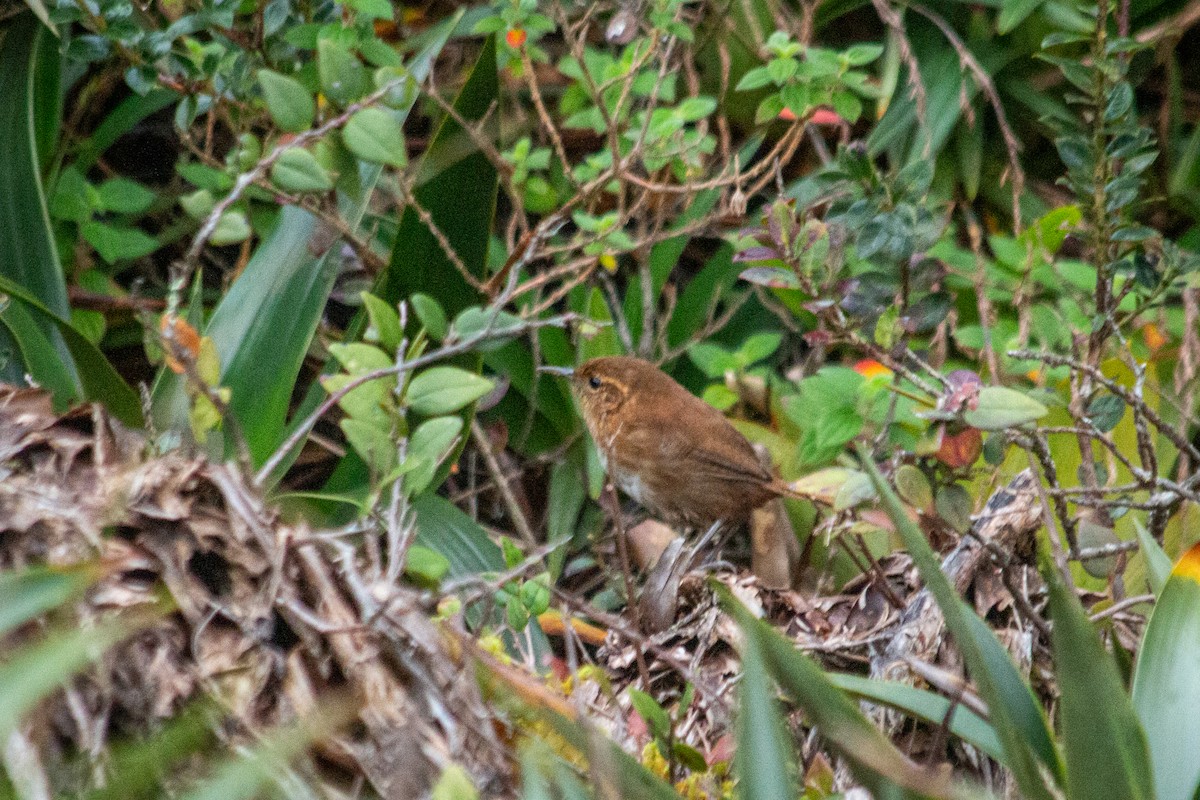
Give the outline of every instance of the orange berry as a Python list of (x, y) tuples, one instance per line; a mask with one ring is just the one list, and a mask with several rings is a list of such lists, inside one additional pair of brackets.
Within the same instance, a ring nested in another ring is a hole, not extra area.
[(515, 28), (507, 31), (505, 39), (508, 45), (514, 49), (520, 49), (525, 43), (527, 39), (527, 34), (525, 30), (520, 28)]
[(835, 112), (828, 109), (821, 108), (814, 111), (809, 120), (816, 125), (840, 125), (845, 121)]
[(1155, 323), (1147, 323), (1141, 330), (1145, 344), (1152, 351), (1156, 351), (1169, 342), (1169, 338), (1160, 329)]
[(784, 107), (778, 114), (779, 119), (787, 121), (795, 121), (797, 118), (796, 114), (788, 107)]

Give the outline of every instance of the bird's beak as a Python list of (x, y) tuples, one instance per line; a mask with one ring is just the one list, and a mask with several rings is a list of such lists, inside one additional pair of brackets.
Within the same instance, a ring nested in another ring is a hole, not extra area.
[(573, 377), (575, 372), (574, 368), (570, 367), (552, 366), (544, 365), (537, 368), (537, 372), (542, 373), (556, 375), (569, 378)]

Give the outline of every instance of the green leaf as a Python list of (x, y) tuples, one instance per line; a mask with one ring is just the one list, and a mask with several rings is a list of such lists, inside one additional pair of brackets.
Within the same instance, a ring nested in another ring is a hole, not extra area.
[(1014, 29), (1042, 4), (1046, 0), (1003, 0), (997, 23), (998, 32), (1002, 35), (1008, 33)]
[(738, 777), (736, 788), (738, 797), (748, 800), (792, 800), (797, 797), (796, 768), (793, 753), (795, 748), (790, 734), (784, 725), (782, 715), (764, 664), (765, 659), (757, 639), (749, 637), (742, 652), (742, 679), (739, 685), (739, 712), (737, 716), (737, 749), (735, 755), (735, 770)]
[[(1056, 571), (1048, 568), (1045, 572), (1050, 592), (1050, 613), (1054, 624), (1052, 642), (1056, 675), (1061, 695), (1059, 709), (1066, 763), (1066, 795), (1073, 798), (1100, 797), (1113, 800), (1151, 800), (1156, 796), (1146, 739), (1111, 655), (1104, 648), (1073, 591), (1064, 587)], [(1173, 704), (1176, 715), (1182, 707)]]
[(738, 365), (735, 356), (724, 348), (711, 342), (703, 341), (689, 347), (686, 352), (689, 358), (707, 377), (715, 379), (722, 379), (726, 371), (736, 369)]
[(398, 313), (396, 309), (368, 292), (363, 291), (360, 295), (370, 321), (370, 326), (364, 336), (365, 340), (377, 342), (387, 353), (395, 352), (399, 346), (403, 336)]
[(851, 674), (828, 673), (827, 677), (837, 687), (859, 698), (886, 706), (933, 725), (942, 726), (950, 713), (948, 728), (950, 732), (999, 761), (1003, 760), (1002, 749), (991, 725), (976, 713), (967, 708), (931, 691), (894, 681), (878, 680)]
[(675, 109), (675, 113), (685, 121), (691, 123), (696, 122), (707, 117), (714, 112), (718, 104), (714, 98), (705, 96), (692, 96), (684, 99)]
[(1104, 115), (1105, 122), (1112, 122), (1125, 115), (1133, 105), (1134, 99), (1134, 94), (1131, 84), (1122, 80), (1110, 89)]
[(882, 54), (884, 49), (882, 45), (871, 43), (855, 44), (847, 49), (843, 55), (847, 62), (851, 66), (861, 66), (873, 62)]
[(205, 778), (187, 792), (176, 795), (181, 800), (245, 800), (266, 795), (265, 789), (275, 784), (284, 785), (290, 772), (289, 763), (314, 742), (328, 735), (351, 715), (351, 702), (344, 700), (335, 707), (327, 703), (304, 715), (298, 723), (285, 727), (277, 727), (258, 738), (252, 749), (244, 750), (212, 766)]
[(403, 134), (395, 113), (377, 107), (364, 109), (355, 113), (343, 129), (342, 136), (347, 149), (357, 157), (365, 161), (403, 167), (407, 164), (407, 154)]
[(95, 576), (88, 567), (65, 570), (52, 569), (45, 567), (34, 567), (18, 570), (7, 570), (0, 572), (0, 636), (45, 612), (63, 605), (84, 592)]
[(968, 425), (987, 431), (1000, 430), (1021, 425), (1039, 419), (1048, 413), (1048, 409), (1041, 403), (1016, 390), (995, 386), (986, 386), (979, 392), (977, 408), (967, 410), (964, 414), (964, 419)]
[(397, 452), (396, 444), (391, 440), (390, 430), (381, 428), (372, 420), (350, 417), (346, 417), (339, 422), (339, 426), (349, 443), (368, 466), (374, 476), (388, 476), (396, 468)]
[(103, 182), (96, 189), (99, 208), (110, 212), (126, 214), (139, 214), (145, 212), (152, 204), (156, 196), (154, 192), (134, 181), (124, 178), (113, 178)]
[(670, 718), (665, 709), (652, 697), (644, 692), (631, 688), (628, 692), (630, 702), (634, 709), (646, 724), (652, 736), (657, 739), (664, 741), (670, 737), (671, 731), (671, 723)]
[[(5, 21), (0, 47), (0, 154), (0, 276), (20, 287), (57, 318), (64, 319), (70, 314), (64, 273), (50, 227), (41, 175), (41, 155), (38, 144), (38, 124), (47, 113), (57, 118), (61, 108), (58, 81), (62, 68), (57, 46), (34, 17), (24, 13)], [(33, 319), (12, 320), (9, 324), (28, 324), (37, 330), (25, 332), (26, 342), (36, 337), (47, 343), (37, 357), (56, 361), (55, 370), (74, 381), (74, 367), (61, 334), (55, 331), (55, 325), (38, 315)], [(25, 373), (37, 374), (33, 365), (13, 357), (0, 366), (0, 381), (23, 385)], [(0, 351), (23, 352), (7, 328), (0, 328)]]
[[(349, 391), (339, 402), (339, 406), (351, 417), (367, 423), (380, 431), (389, 432), (392, 426), (392, 415), (388, 410), (394, 408), (391, 398), (396, 385), (395, 377), (382, 377), (367, 382)], [(360, 342), (330, 344), (330, 351), (344, 367), (345, 372), (323, 378), (322, 383), (330, 394), (339, 391), (363, 374), (386, 368), (392, 365), (391, 358), (376, 346)]]
[(427, 416), (446, 414), (460, 409), (484, 396), (494, 388), (493, 382), (476, 374), (456, 367), (436, 366), (423, 371), (412, 379), (406, 395), (409, 407), (416, 413)]
[(728, 410), (738, 403), (739, 398), (738, 394), (723, 384), (713, 384), (706, 387), (702, 394), (702, 399), (707, 403), (720, 411), (724, 411)]
[(139, 428), (144, 425), (140, 396), (125, 382), (106, 357), (91, 341), (67, 321), (53, 313), (23, 288), (0, 276), (0, 292), (20, 302), (28, 312), (56, 327), (77, 367), (85, 399), (102, 404), (118, 419), (130, 427)]
[(966, 534), (971, 524), (970, 516), (972, 509), (972, 498), (966, 489), (957, 484), (939, 487), (936, 495), (935, 506), (938, 515), (954, 530), (961, 534)]
[(419, 494), (427, 489), (435, 476), (436, 470), (441, 461), (450, 453), (463, 429), (463, 420), (457, 416), (433, 418), (424, 422), (416, 428), (409, 438), (408, 458), (416, 458), (420, 460), (420, 465), (405, 476), (405, 489), (411, 495)]
[(1139, 520), (1135, 519), (1134, 523), (1139, 543), (1140, 552), (1146, 563), (1147, 574), (1151, 589), (1156, 596), (1161, 594), (1172, 572), (1172, 562), (1163, 549)]
[(26, 365), (20, 380), (25, 383), (25, 373), (36, 384), (43, 387), (52, 393), (56, 409), (62, 410), (77, 399), (78, 391), (76, 380), (70, 369), (71, 363), (60, 358), (52, 342), (39, 327), (37, 318), (22, 305), (8, 302), (7, 298), (3, 298), (4, 302), (0, 309), (0, 343), (10, 343), (14, 349), (3, 350), (7, 364)]
[(799, 66), (799, 62), (793, 58), (775, 58), (767, 63), (766, 67), (768, 74), (775, 85), (782, 87), (795, 75)]
[(444, 311), (438, 301), (428, 295), (418, 292), (410, 297), (409, 300), (418, 319), (430, 337), (437, 341), (443, 341), (449, 333), (449, 325)]
[(536, 617), (548, 611), (551, 597), (548, 576), (545, 572), (540, 575), (521, 584), (520, 595), (521, 601), (531, 616)]
[[(244, 270), (219, 303), (203, 333), (214, 341), (223, 367), (221, 383), (232, 391), (230, 405), (256, 465), (264, 462), (281, 440), (296, 380), (341, 264), (336, 247), (316, 256), (309, 248), (316, 228), (315, 218), (298, 207), (284, 206), (273, 229), (258, 246)], [(177, 429), (186, 423), (187, 396), (177, 375), (161, 373), (152, 396), (159, 430)], [(353, 223), (357, 218), (353, 209), (345, 217)]]
[[(468, 307), (453, 322), (453, 334), (460, 341), (480, 335), (486, 331), (490, 336), (496, 337), (480, 343), (475, 349), (481, 352), (491, 352), (502, 347), (523, 330), (524, 324), (520, 318), (508, 312), (492, 308)], [(511, 332), (511, 336), (504, 335)]]
[(1132, 691), (1133, 705), (1146, 736), (1153, 773), (1153, 784), (1158, 800), (1193, 800), (1200, 782), (1200, 760), (1194, 756), (1200, 749), (1200, 718), (1194, 712), (1200, 704), (1200, 637), (1200, 549), (1194, 546), (1177, 562), (1151, 613), (1138, 657)]
[(301, 132), (311, 128), (315, 115), (316, 105), (311, 93), (299, 81), (271, 70), (259, 69), (257, 75), (270, 116), (277, 127), (286, 132)]
[[(415, 197), (420, 206), (428, 212), (461, 261), (479, 281), (486, 277), (488, 239), (495, 210), (497, 179), (495, 168), (484, 154), (475, 149), (456, 120), (447, 116), (434, 134), (418, 170)], [(464, 277), (438, 241), (410, 204), (402, 216), (391, 260), (373, 293), (388, 302), (397, 302), (419, 291), (435, 299), (451, 317), (482, 299)], [(482, 119), (489, 112), (498, 95), (494, 37), (489, 37), (455, 103), (455, 109), (468, 123)], [(493, 113), (480, 134), (495, 138), (497, 119)]]
[(223, 212), (209, 239), (210, 244), (217, 246), (223, 246), (244, 241), (252, 235), (252, 230), (244, 212), (235, 210)]
[[(759, 748), (767, 755), (760, 765), (770, 771), (765, 781), (753, 781), (757, 791), (783, 792), (787, 787), (779, 759), (788, 759), (785, 735), (778, 734), (769, 709), (773, 693), (765, 675), (750, 677), (753, 671), (765, 669), (787, 696), (800, 705), (807, 719), (847, 761), (856, 779), (877, 797), (911, 797), (910, 792), (937, 798), (966, 797), (968, 793), (948, 780), (946, 776), (912, 763), (875, 728), (854, 702), (836, 687), (816, 663), (770, 625), (757, 618), (722, 586), (714, 586), (726, 611), (733, 617), (745, 635), (742, 693), (746, 692), (746, 684), (751, 681), (751, 698), (742, 697), (743, 715), (748, 701), (759, 707), (754, 716), (759, 731), (746, 731), (743, 726), (747, 718), (739, 714), (738, 768), (749, 769), (760, 763), (752, 748)], [(746, 760), (740, 760), (742, 751), (751, 748)], [(761, 795), (748, 791), (744, 796), (754, 798)]]
[(928, 510), (933, 502), (932, 488), (924, 473), (917, 467), (911, 464), (903, 464), (897, 469), (894, 477), (898, 494), (909, 505), (919, 510)]
[(361, 98), (367, 91), (370, 85), (369, 77), (362, 62), (342, 44), (330, 38), (321, 38), (317, 45), (318, 55), (317, 64), (322, 93), (331, 101), (343, 107)]
[[(286, 206), (271, 236), (278, 239), (261, 243), (250, 263), (260, 270), (239, 299), (239, 308), (222, 318), (229, 335), (223, 342), (235, 356), (227, 360), (226, 385), (234, 390), (233, 404), (258, 465), (266, 459), (282, 439), (296, 379), (341, 266), (340, 249), (332, 243), (327, 250), (314, 256), (310, 248), (316, 224), (312, 215)], [(419, 49), (408, 66), (415, 81), (423, 81), (463, 13), (457, 12), (410, 42)], [(370, 194), (382, 173), (378, 166), (363, 169), (362, 193), (339, 198), (340, 215), (356, 229), (361, 223)], [(320, 403), (324, 393), (315, 384), (305, 396), (294, 419), (303, 419)], [(366, 482), (361, 474), (359, 484), (331, 482), (331, 492), (336, 495), (355, 494)], [(293, 449), (271, 476), (264, 476), (269, 484), (277, 481), (300, 450), (302, 444)], [(399, 303), (399, 297), (380, 297), (387, 303)], [(234, 287), (247, 279), (250, 264)], [(262, 363), (274, 363), (274, 370), (262, 370)], [(365, 315), (361, 315), (358, 333), (365, 327)], [(177, 403), (181, 393), (176, 391), (170, 402)], [(411, 109), (411, 102), (397, 110)], [(156, 392), (156, 403), (163, 402)]]
[(155, 800), (163, 795), (173, 767), (183, 763), (191, 755), (202, 761), (209, 748), (216, 744), (216, 733), (213, 728), (214, 709), (204, 701), (192, 701), (180, 711), (173, 711), (170, 717), (156, 726), (153, 736), (126, 742), (115, 742), (106, 748), (105, 786), (80, 796), (89, 800)]
[(299, 193), (327, 191), (333, 187), (333, 182), (311, 152), (298, 146), (285, 151), (271, 168), (271, 180), (284, 191)]
[(1086, 414), (1096, 428), (1102, 432), (1110, 432), (1116, 427), (1123, 417), (1126, 406), (1125, 402), (1120, 396), (1105, 393), (1097, 396), (1088, 404)]
[(750, 91), (771, 85), (772, 78), (766, 67), (757, 67), (746, 72), (741, 79), (735, 88), (735, 91)]
[(450, 569), (450, 562), (445, 556), (430, 548), (419, 545), (413, 545), (408, 551), (405, 566), (405, 573), (417, 582), (424, 585), (436, 587)]
[(1003, 748), (1005, 765), (1011, 770), (1023, 796), (1040, 800), (1052, 800), (1053, 795), (1044, 782), (1043, 773), (1060, 780), (1064, 771), (1050, 742), (1050, 735), (1029, 688), (1021, 679), (1007, 654), (990, 630), (956, 593), (924, 535), (909, 517), (899, 499), (884, 479), (866, 448), (860, 444), (856, 449), (859, 458), (880, 496), (885, 511), (895, 526), (909, 554), (943, 613), (947, 629), (951, 632), (989, 710), (994, 728)]
[(81, 232), (86, 240), (93, 246), (104, 261), (110, 264), (139, 258), (154, 252), (160, 246), (157, 240), (136, 228), (122, 227), (94, 221), (88, 221), (81, 226)]
[(434, 493), (425, 493), (414, 499), (412, 506), (417, 518), (417, 533), (415, 541), (444, 555), (450, 562), (449, 576), (456, 578), (488, 572), (497, 572), (506, 568), (499, 549), (480, 525), (451, 502)]
[(50, 635), (40, 642), (17, 650), (0, 667), (0, 739), (6, 741), (28, 711), (44, 697), (59, 689), (72, 676), (122, 638), (136, 631), (139, 625), (130, 618), (112, 620), (94, 627), (72, 627)]
[(348, 4), (360, 16), (367, 19), (391, 19), (394, 13), (391, 4), (386, 0), (348, 0)]
[(748, 337), (737, 352), (745, 366), (749, 366), (774, 354), (782, 342), (782, 335), (777, 333), (761, 333)]

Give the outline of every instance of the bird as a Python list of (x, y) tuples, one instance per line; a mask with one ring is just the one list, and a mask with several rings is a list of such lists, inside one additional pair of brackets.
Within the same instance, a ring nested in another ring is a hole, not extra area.
[(601, 462), (616, 486), (640, 505), (669, 523), (710, 530), (703, 539), (707, 540), (718, 525), (736, 525), (746, 521), (755, 509), (778, 496), (796, 496), (792, 490), (764, 467), (750, 442), (721, 412), (691, 393), (651, 362), (627, 355), (592, 358), (576, 368), (542, 367), (544, 371), (569, 377), (587, 428), (597, 447)]

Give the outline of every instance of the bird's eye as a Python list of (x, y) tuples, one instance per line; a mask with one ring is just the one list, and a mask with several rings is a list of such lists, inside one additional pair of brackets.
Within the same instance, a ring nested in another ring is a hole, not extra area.
[(602, 383), (601, 379), (597, 376), (591, 376), (588, 381), (588, 385), (593, 389), (599, 389)]

